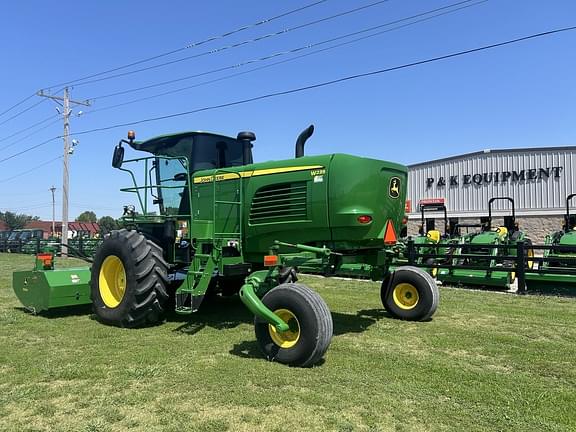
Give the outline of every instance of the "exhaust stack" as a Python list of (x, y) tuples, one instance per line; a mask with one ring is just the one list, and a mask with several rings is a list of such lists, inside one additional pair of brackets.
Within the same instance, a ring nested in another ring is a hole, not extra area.
[(310, 126), (300, 133), (300, 134), (297, 139), (295, 149), (295, 158), (299, 158), (304, 156), (304, 146), (306, 142), (312, 135), (314, 131), (314, 125), (310, 125)]
[(246, 131), (242, 132), (239, 132), (237, 136), (237, 140), (242, 143), (243, 147), (243, 154), (244, 164), (252, 164), (253, 162), (252, 150), (253, 146), (252, 142), (256, 140), (256, 136), (253, 132)]

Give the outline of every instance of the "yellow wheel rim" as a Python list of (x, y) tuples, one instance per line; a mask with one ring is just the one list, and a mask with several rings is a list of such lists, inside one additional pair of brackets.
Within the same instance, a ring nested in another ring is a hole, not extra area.
[(105, 305), (110, 308), (114, 308), (118, 306), (123, 299), (126, 289), (126, 275), (124, 266), (121, 260), (117, 256), (111, 255), (106, 257), (102, 264), (99, 275), (99, 289), (100, 295)]
[(273, 312), (289, 325), (289, 330), (282, 332), (278, 332), (275, 327), (269, 324), (269, 333), (271, 338), (275, 344), (282, 348), (290, 348), (296, 345), (300, 336), (300, 327), (299, 322), (295, 315), (290, 311), (286, 309), (279, 309)]
[(405, 310), (409, 310), (414, 308), (417, 304), (419, 300), (419, 295), (416, 287), (411, 284), (407, 283), (400, 283), (394, 287), (393, 293), (392, 293), (394, 302), (398, 307)]

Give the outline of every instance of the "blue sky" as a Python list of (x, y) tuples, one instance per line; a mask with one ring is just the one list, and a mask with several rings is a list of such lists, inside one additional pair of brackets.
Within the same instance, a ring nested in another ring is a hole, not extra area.
[[(292, 158), (295, 138), (311, 122), (317, 129), (305, 148), (308, 154), (343, 152), (408, 164), (488, 148), (576, 145), (576, 55), (576, 30), (461, 57), (291, 95), (134, 126), (139, 139), (184, 130), (205, 130), (235, 136), (239, 130), (255, 131), (255, 161)], [(85, 85), (75, 84), (71, 91), (74, 100), (95, 99), (91, 108), (80, 108), (85, 115), (72, 117), (72, 138), (76, 132), (215, 105), (402, 64), (576, 24), (576, 1), (565, 0), (547, 2), (494, 0), (324, 52), (158, 98), (106, 110), (109, 106), (216, 79), (297, 56), (289, 55), (148, 90), (106, 98), (100, 96), (222, 68), (316, 43), (458, 2), (442, 0), (390, 0), (358, 12), (235, 48), (118, 78)], [(160, 54), (310, 4), (315, 1), (270, 2), (261, 0), (197, 2), (184, 1), (156, 2), (149, 1), (47, 2), (7, 2), (2, 5), (0, 33), (2, 60), (0, 79), (3, 88), (0, 113), (40, 89)], [(132, 203), (134, 198), (117, 190), (130, 180), (109, 165), (113, 148), (129, 127), (75, 136), (81, 141), (71, 159), (70, 219), (91, 208), (100, 216), (120, 216), (123, 204)], [(61, 212), (62, 163), (56, 159), (62, 152), (62, 140), (55, 140), (0, 164), (0, 211), (10, 210), (51, 219), (51, 185), (56, 186), (57, 219)], [(48, 100), (11, 120), (6, 120), (41, 100), (38, 96), (0, 117), (0, 149), (4, 158), (62, 133), (62, 122), (57, 122), (29, 137), (27, 127), (56, 114), (55, 104)], [(189, 56), (297, 26), (377, 1), (329, 0), (290, 16), (145, 64), (152, 65)], [(43, 164), (26, 175), (19, 174)]]

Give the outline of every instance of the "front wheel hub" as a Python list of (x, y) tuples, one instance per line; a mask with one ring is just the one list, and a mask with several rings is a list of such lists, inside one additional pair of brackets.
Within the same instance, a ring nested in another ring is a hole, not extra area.
[(409, 283), (400, 283), (394, 287), (393, 293), (393, 299), (395, 304), (400, 308), (405, 310), (409, 310), (414, 308), (417, 304), (419, 300), (419, 295), (417, 290), (415, 286)]
[(99, 275), (99, 290), (101, 298), (105, 305), (110, 308), (115, 308), (120, 304), (124, 297), (126, 290), (126, 272), (122, 261), (116, 255), (111, 255), (106, 257), (102, 264)]
[(290, 348), (296, 345), (300, 337), (300, 325), (296, 316), (288, 309), (279, 309), (273, 312), (289, 325), (289, 330), (282, 332), (277, 331), (275, 327), (269, 324), (269, 333), (272, 340), (275, 344), (282, 348)]

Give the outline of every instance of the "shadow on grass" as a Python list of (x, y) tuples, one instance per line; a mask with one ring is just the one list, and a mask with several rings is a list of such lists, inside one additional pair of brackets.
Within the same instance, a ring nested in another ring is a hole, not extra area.
[[(254, 359), (258, 360), (263, 361), (267, 360), (264, 355), (260, 350), (256, 341), (245, 341), (238, 344), (235, 344), (229, 352), (229, 354), (245, 359)], [(325, 363), (325, 359), (322, 358), (312, 366), (316, 367), (320, 366)]]
[[(167, 321), (172, 322), (184, 322), (173, 331), (190, 335), (194, 335), (206, 328), (221, 330), (234, 328), (241, 324), (252, 324), (254, 320), (253, 314), (245, 308), (237, 296), (229, 298), (213, 298), (203, 304), (199, 311), (192, 316), (186, 315), (179, 315), (173, 312), (168, 314)], [(331, 312), (334, 328), (333, 335), (337, 336), (352, 333), (362, 333), (381, 319), (392, 319), (391, 315), (380, 309), (359, 310), (356, 314), (351, 314), (336, 312)], [(234, 344), (229, 353), (235, 356), (247, 359), (254, 359), (263, 360), (263, 356), (255, 339)]]
[(24, 307), (14, 307), (14, 309), (23, 313), (34, 314), (35, 316), (49, 319), (62, 318), (74, 316), (79, 316), (88, 315), (92, 313), (92, 305), (88, 304), (89, 305), (82, 305), (68, 306), (57, 308), (51, 309), (46, 311), (42, 311), (36, 314)]
[(256, 339), (251, 341), (246, 341), (236, 344), (234, 344), (233, 348), (228, 352), (235, 356), (247, 359), (264, 359), (263, 355), (259, 348)]
[[(562, 287), (554, 286), (554, 282), (543, 283), (541, 282), (537, 283), (532, 281), (528, 283), (527, 290), (521, 295), (536, 296), (563, 297), (572, 298), (576, 298), (576, 285)], [(451, 283), (449, 284), (443, 285), (443, 287), (453, 289), (461, 289), (477, 291), (494, 292), (517, 294), (513, 291), (509, 291), (507, 288), (495, 286), (481, 285), (467, 285), (464, 283)]]
[[(182, 324), (172, 331), (193, 335), (197, 333), (206, 327), (221, 330), (234, 328), (241, 324), (253, 324), (254, 316), (242, 303), (237, 296), (226, 298), (216, 297), (205, 301), (197, 312), (192, 315), (179, 315), (172, 311), (168, 313), (166, 318), (168, 322), (182, 322)], [(368, 310), (361, 310), (354, 314), (331, 312), (334, 328), (333, 336), (351, 333), (361, 333), (382, 318), (392, 319), (392, 316), (382, 309), (370, 309)]]
[(355, 314), (347, 314), (336, 312), (331, 312), (334, 326), (334, 336), (345, 334), (354, 333), (360, 333), (366, 331), (371, 326), (383, 318), (387, 318), (392, 319), (392, 316), (382, 309), (368, 309), (359, 311)]
[(166, 316), (167, 322), (182, 322), (182, 324), (172, 331), (192, 335), (197, 333), (206, 327), (220, 330), (224, 330), (234, 328), (241, 324), (253, 322), (253, 316), (240, 301), (239, 297), (236, 296), (232, 297), (216, 297), (204, 300), (199, 310), (191, 315), (181, 315), (171, 310)]
[(540, 287), (529, 287), (527, 291), (522, 295), (542, 296), (559, 297), (576, 298), (576, 287), (567, 288), (546, 286), (542, 286)]
[[(254, 320), (253, 314), (243, 305), (238, 296), (231, 297), (217, 297), (206, 299), (197, 312), (190, 315), (181, 315), (171, 310), (166, 313), (166, 322), (182, 323), (172, 331), (193, 335), (207, 327), (219, 330), (232, 329), (241, 324), (252, 324)], [(391, 315), (382, 309), (367, 309), (352, 313), (331, 312), (334, 328), (333, 336), (352, 333), (361, 333), (382, 318), (392, 319)], [(36, 316), (49, 319), (62, 318), (76, 316), (90, 315), (90, 319), (98, 319), (92, 312), (92, 305), (79, 305), (53, 309), (41, 312)], [(13, 309), (26, 313), (30, 313), (25, 307), (16, 307)], [(257, 346), (255, 350), (259, 352)]]
[[(382, 319), (392, 318), (388, 313), (383, 310), (377, 309), (359, 310), (356, 314), (348, 314), (336, 312), (331, 312), (334, 328), (333, 335), (336, 336), (352, 333), (361, 333), (365, 331), (372, 325)], [(247, 359), (255, 359), (264, 360), (263, 355), (259, 348), (256, 339), (249, 341), (244, 341), (233, 346), (229, 353), (235, 356)], [(320, 359), (322, 360), (314, 366), (319, 366), (324, 363), (324, 359)]]

